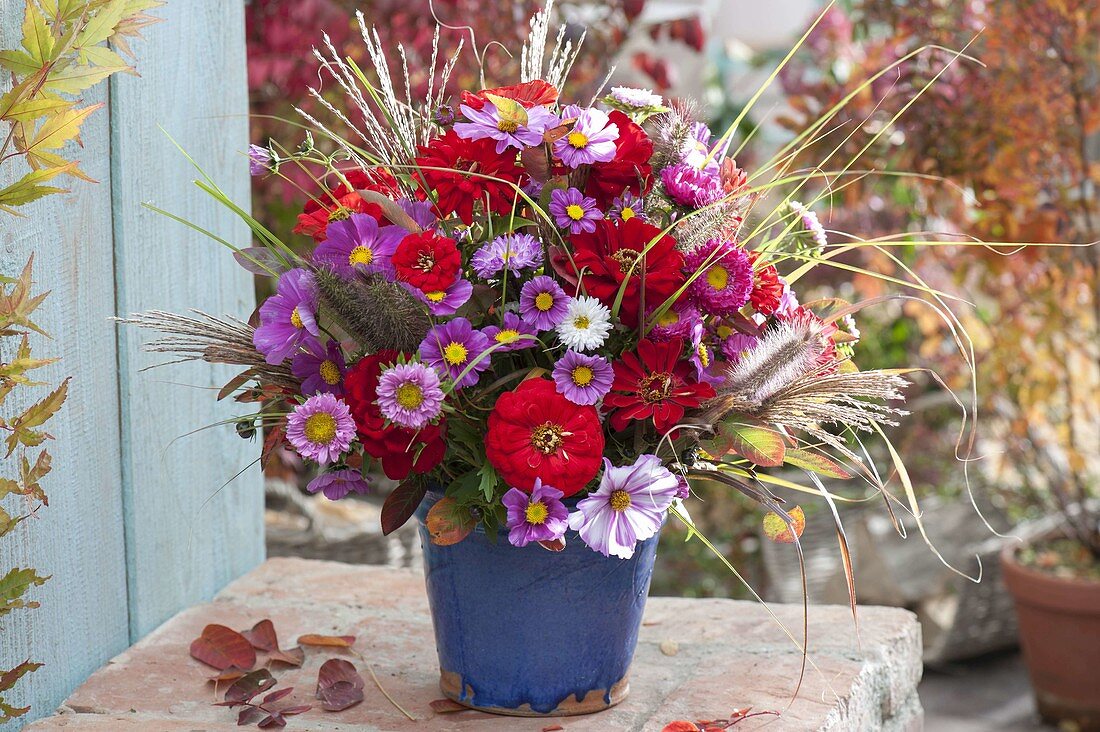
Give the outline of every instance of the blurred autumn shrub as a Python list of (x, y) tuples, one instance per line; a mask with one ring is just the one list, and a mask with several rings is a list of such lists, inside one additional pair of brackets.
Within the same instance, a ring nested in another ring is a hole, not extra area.
[[(793, 113), (786, 122), (795, 130), (858, 88), (857, 100), (844, 109), (836, 132), (822, 138), (806, 159), (840, 146), (836, 159), (847, 160), (859, 153), (867, 136), (846, 137), (855, 129), (888, 129), (852, 170), (911, 171), (924, 177), (870, 175), (831, 195), (831, 228), (869, 235), (907, 229), (919, 241), (924, 231), (999, 242), (1068, 243), (1082, 246), (1032, 248), (953, 246), (924, 249), (918, 259), (902, 250), (899, 261), (914, 267), (930, 286), (962, 294), (976, 306), (956, 308), (977, 349), (983, 439), (980, 474), (1008, 500), (1022, 496), (1026, 505), (1064, 511), (1096, 495), (1100, 469), (1100, 305), (1097, 276), (1100, 246), (1083, 246), (1100, 238), (1100, 135), (1100, 0), (1019, 0), (1015, 2), (857, 0), (832, 10), (782, 80)], [(940, 357), (951, 350), (949, 333), (935, 314), (905, 305), (922, 326), (915, 342), (926, 365), (943, 372), (959, 360)], [(1096, 516), (1068, 515), (1067, 530), (1100, 558)], [(858, 89), (865, 79), (925, 45), (929, 47), (871, 85)], [(866, 248), (877, 269), (900, 266), (880, 252)], [(882, 282), (865, 278), (857, 282), (867, 296), (883, 288)], [(962, 387), (965, 372), (943, 373), (954, 387)], [(961, 49), (981, 63), (959, 57), (945, 49)]]

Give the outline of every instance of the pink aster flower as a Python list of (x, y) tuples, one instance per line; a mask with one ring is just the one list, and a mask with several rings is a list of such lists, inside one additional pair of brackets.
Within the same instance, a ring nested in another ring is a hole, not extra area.
[[(455, 381), (455, 390), (478, 383), (481, 372), (490, 367), (490, 357), (483, 354), (492, 346), (487, 336), (480, 331), (474, 330), (469, 320), (459, 317), (447, 323), (432, 327), (418, 348), (421, 359)], [(465, 376), (460, 376), (465, 370)]]
[(726, 316), (733, 315), (748, 302), (753, 286), (753, 274), (751, 262), (745, 251), (733, 242), (713, 238), (685, 256), (685, 271), (691, 276), (698, 272), (703, 272), (690, 283), (688, 293), (696, 305), (703, 311), (711, 315)]
[(296, 407), (287, 419), (286, 435), (289, 442), (301, 456), (323, 464), (334, 462), (348, 450), (356, 432), (354, 421), (345, 402), (329, 393), (322, 393), (311, 397)]
[(598, 210), (596, 200), (585, 196), (577, 188), (569, 188), (566, 190), (556, 189), (552, 191), (549, 206), (550, 213), (559, 227), (566, 228), (573, 234), (594, 232), (596, 227), (595, 222), (604, 218), (602, 213)]
[(479, 277), (487, 279), (506, 270), (517, 276), (521, 271), (541, 264), (543, 254), (542, 245), (534, 236), (524, 233), (512, 233), (499, 236), (481, 247), (473, 254), (470, 264)]
[(446, 290), (425, 292), (407, 283), (400, 283), (409, 293), (427, 306), (429, 313), (435, 316), (447, 316), (452, 315), (470, 299), (473, 291), (473, 286), (468, 280), (456, 279)]
[(520, 548), (532, 542), (553, 541), (562, 538), (568, 526), (568, 511), (562, 502), (563, 492), (542, 483), (541, 479), (536, 477), (530, 495), (516, 488), (512, 488), (501, 498), (507, 512), (506, 525), (509, 529), (509, 543)]
[(698, 209), (716, 203), (726, 195), (719, 177), (700, 170), (688, 164), (682, 163), (662, 169), (661, 178), (670, 199), (679, 205), (694, 209)]
[(610, 162), (615, 158), (616, 152), (615, 142), (619, 136), (618, 126), (611, 122), (608, 114), (596, 108), (580, 109), (571, 105), (563, 111), (564, 118), (577, 117), (572, 130), (554, 143), (553, 150), (566, 166), (574, 169), (582, 165), (600, 162)]
[(492, 325), (484, 327), (482, 331), (488, 338), (491, 345), (499, 345), (495, 353), (521, 350), (534, 347), (540, 343), (532, 337), (537, 335), (535, 328), (515, 313), (506, 312), (503, 319), (503, 327)]
[(313, 264), (327, 266), (340, 276), (351, 277), (357, 272), (368, 273), (381, 273), (388, 279), (394, 279), (394, 269), (390, 260), (399, 243), (408, 233), (398, 226), (381, 226), (373, 216), (363, 213), (352, 213), (348, 219), (330, 222), (325, 231), (326, 239), (317, 246), (312, 255)]
[(520, 310), (522, 317), (539, 331), (549, 330), (557, 326), (567, 316), (570, 299), (558, 283), (549, 276), (540, 275), (525, 283), (521, 289), (520, 298)]
[(679, 482), (656, 455), (641, 455), (632, 466), (615, 467), (604, 457), (604, 470), (598, 490), (579, 502), (576, 511), (569, 515), (569, 528), (578, 532), (585, 544), (602, 555), (628, 559), (632, 557), (637, 543), (650, 538), (658, 532), (662, 524), (664, 515), (680, 491)]
[(264, 355), (268, 363), (274, 365), (281, 364), (311, 337), (320, 336), (320, 330), (316, 320), (317, 299), (316, 286), (312, 273), (300, 268), (289, 270), (281, 275), (276, 286), (276, 293), (265, 301), (259, 310), (260, 326), (254, 331), (253, 342), (257, 350)]
[(314, 494), (320, 492), (327, 498), (334, 501), (346, 497), (349, 493), (366, 494), (370, 491), (370, 484), (369, 479), (365, 478), (356, 470), (346, 468), (323, 473), (314, 478), (307, 486), (307, 491)]
[(733, 332), (722, 341), (721, 346), (722, 353), (731, 365), (735, 364), (748, 352), (754, 349), (758, 344), (759, 338), (739, 332)]
[(575, 404), (586, 406), (595, 404), (609, 392), (614, 380), (614, 369), (607, 360), (599, 356), (582, 354), (569, 349), (555, 365), (552, 374), (558, 392)]
[(675, 338), (687, 339), (696, 323), (702, 320), (698, 309), (688, 301), (682, 300), (668, 309), (659, 317), (647, 336), (652, 341), (666, 341)]
[(331, 393), (341, 397), (344, 392), (343, 379), (346, 368), (345, 358), (340, 343), (332, 339), (323, 347), (319, 342), (311, 340), (305, 343), (306, 351), (299, 353), (292, 358), (291, 369), (295, 377), (302, 381), (302, 395), (311, 395), (322, 392)]
[(810, 210), (803, 204), (797, 201), (792, 200), (788, 204), (790, 208), (800, 216), (803, 227), (809, 232), (815, 244), (816, 248), (823, 249), (828, 245), (827, 233), (820, 221), (816, 213)]
[(377, 392), (379, 409), (383, 416), (398, 426), (418, 431), (435, 420), (440, 414), (444, 397), (437, 371), (421, 363), (396, 364), (382, 371), (378, 380)]
[(467, 105), (460, 105), (461, 114), (469, 121), (456, 123), (453, 128), (456, 134), (461, 138), (475, 140), (490, 138), (497, 141), (496, 152), (501, 155), (509, 145), (520, 150), (542, 144), (545, 131), (557, 126), (561, 120), (544, 106), (534, 106), (525, 110), (527, 121), (523, 123), (503, 118), (495, 104), (488, 100), (481, 110), (477, 110)]

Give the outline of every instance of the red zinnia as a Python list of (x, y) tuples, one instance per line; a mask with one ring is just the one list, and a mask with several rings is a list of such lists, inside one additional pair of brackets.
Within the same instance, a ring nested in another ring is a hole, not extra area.
[(456, 280), (461, 264), (461, 257), (455, 240), (429, 231), (407, 235), (400, 241), (391, 259), (399, 280), (406, 282), (424, 292), (443, 292)]
[(604, 407), (613, 410), (609, 421), (615, 430), (624, 430), (632, 420), (652, 419), (658, 432), (663, 435), (681, 421), (687, 408), (695, 408), (705, 401), (715, 396), (715, 391), (710, 384), (696, 382), (694, 366), (682, 359), (683, 339), (676, 338), (668, 341), (656, 343), (646, 339), (640, 340), (636, 353), (625, 353), (621, 361), (614, 363), (615, 377), (611, 392), (604, 398)]
[(355, 190), (373, 190), (392, 197), (397, 196), (397, 183), (393, 176), (387, 171), (379, 169), (368, 172), (360, 170), (345, 171), (344, 176), (352, 186), (351, 188), (342, 183), (318, 197), (307, 202), (292, 232), (312, 236), (317, 243), (325, 240), (325, 231), (330, 221), (346, 219), (353, 213), (367, 213), (381, 222), (385, 221), (381, 208), (376, 204), (366, 202)]
[(419, 148), (420, 156), (415, 159), (419, 169), (415, 175), (421, 185), (423, 195), (434, 191), (438, 197), (436, 207), (441, 217), (455, 212), (467, 226), (473, 222), (473, 209), (475, 202), (487, 203), (490, 211), (501, 214), (509, 212), (518, 194), (510, 183), (520, 186), (525, 172), (517, 164), (514, 152), (497, 154), (495, 141), (491, 139), (471, 140), (461, 138), (452, 129), (444, 135)]
[(475, 94), (464, 90), (461, 95), (462, 103), (476, 110), (482, 109), (487, 102), (487, 94), (513, 100), (528, 109), (535, 106), (552, 104), (558, 99), (558, 89), (543, 80), (534, 80), (509, 86), (481, 90)]
[(616, 154), (614, 160), (604, 163), (594, 163), (590, 168), (584, 194), (595, 198), (602, 209), (607, 209), (616, 197), (620, 196), (627, 190), (639, 196), (648, 192), (653, 186), (652, 169), (649, 161), (653, 154), (653, 143), (641, 127), (619, 110), (609, 112), (610, 121), (618, 126), (619, 136), (615, 142)]
[(604, 442), (602, 427), (595, 407), (576, 405), (557, 392), (553, 381), (534, 377), (512, 391), (500, 395), (489, 417), (485, 446), (487, 459), (509, 486), (528, 492), (532, 490), (536, 478), (570, 496), (578, 492), (594, 477), (600, 468)]
[(383, 365), (396, 362), (399, 353), (388, 349), (363, 358), (346, 373), (344, 379), (345, 397), (365, 451), (379, 461), (384, 472), (392, 480), (403, 480), (410, 472), (425, 473), (437, 466), (442, 460), (446, 449), (443, 421), (417, 431), (385, 424), (385, 420), (376, 404), (378, 379)]
[[(660, 236), (662, 229), (632, 217), (623, 223), (610, 218), (597, 222), (595, 232), (572, 235), (570, 240), (574, 247), (574, 259), (577, 269), (583, 272), (582, 282), (587, 292), (611, 308), (623, 280), (627, 281), (618, 316), (628, 327), (636, 327), (639, 321), (644, 281), (645, 306), (650, 309), (662, 304), (685, 283), (683, 256), (676, 247), (676, 241), (669, 235)], [(651, 240), (661, 236), (646, 253), (642, 254)]]
[(767, 264), (759, 268), (755, 266), (759, 256), (759, 252), (748, 252), (749, 259), (754, 268), (753, 288), (750, 297), (750, 302), (755, 311), (764, 315), (771, 315), (776, 311), (783, 293), (783, 284), (779, 282), (777, 270), (773, 265)]

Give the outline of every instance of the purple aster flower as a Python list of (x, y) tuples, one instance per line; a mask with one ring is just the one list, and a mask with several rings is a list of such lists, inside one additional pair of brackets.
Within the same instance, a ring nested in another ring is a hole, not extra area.
[(671, 200), (680, 205), (695, 209), (701, 208), (716, 203), (726, 195), (718, 176), (709, 174), (685, 163), (664, 168), (661, 172), (661, 179)]
[(453, 108), (449, 105), (444, 104), (435, 109), (433, 116), (433, 120), (442, 127), (447, 127), (453, 125), (457, 119)]
[(744, 249), (732, 242), (713, 238), (685, 256), (685, 269), (689, 277), (701, 272), (688, 286), (688, 292), (695, 304), (703, 311), (711, 315), (731, 316), (748, 302), (753, 288), (753, 276), (752, 265)]
[(595, 222), (604, 218), (602, 213), (598, 209), (594, 198), (586, 197), (577, 188), (570, 188), (566, 190), (556, 189), (552, 191), (549, 206), (550, 213), (559, 227), (566, 228), (573, 234), (584, 232), (590, 233), (595, 231)]
[(538, 341), (531, 338), (524, 338), (520, 336), (536, 336), (537, 332), (534, 327), (512, 312), (506, 312), (503, 319), (503, 327), (492, 325), (484, 327), (482, 331), (490, 341), (491, 345), (499, 345), (495, 352), (502, 352), (522, 350), (538, 345)]
[(250, 144), (248, 152), (250, 175), (254, 177), (262, 176), (273, 170), (272, 163), (272, 154), (268, 148)]
[(753, 350), (758, 344), (759, 338), (739, 332), (733, 332), (721, 341), (721, 350), (723, 355), (731, 365), (735, 364), (749, 351)]
[(418, 431), (435, 420), (440, 414), (444, 397), (437, 371), (421, 363), (396, 364), (382, 371), (377, 384), (378, 407), (384, 417), (399, 426)]
[(557, 391), (565, 396), (569, 401), (582, 406), (594, 405), (610, 391), (614, 378), (614, 369), (607, 360), (599, 356), (582, 354), (569, 349), (555, 365), (552, 374)]
[(815, 244), (818, 249), (824, 249), (828, 244), (827, 233), (821, 223), (816, 213), (810, 210), (800, 202), (791, 200), (788, 204), (790, 208), (800, 216), (803, 226), (810, 234)]
[(395, 278), (391, 258), (399, 243), (408, 233), (398, 226), (380, 226), (372, 215), (361, 213), (352, 213), (348, 219), (334, 221), (328, 224), (325, 234), (326, 239), (316, 246), (312, 258), (314, 264), (329, 267), (340, 276), (351, 277), (357, 272), (366, 273), (382, 273), (388, 280)]
[(576, 120), (570, 132), (556, 141), (553, 146), (554, 152), (566, 166), (574, 169), (582, 165), (598, 162), (610, 162), (615, 158), (616, 152), (615, 142), (619, 136), (618, 126), (611, 122), (607, 113), (595, 108), (579, 110), (572, 105), (562, 113), (567, 117), (572, 117), (576, 110)]
[(692, 126), (692, 133), (686, 144), (686, 152), (681, 162), (712, 177), (717, 177), (719, 173), (721, 156), (716, 152), (712, 153), (712, 149), (709, 144), (712, 133), (704, 122), (695, 122)]
[(657, 455), (643, 455), (631, 466), (615, 467), (604, 457), (604, 470), (598, 490), (579, 502), (576, 511), (569, 516), (569, 527), (578, 532), (586, 545), (602, 555), (628, 559), (633, 556), (636, 544), (655, 535), (662, 525), (663, 517), (680, 490), (678, 480), (661, 462)]
[(433, 211), (434, 204), (430, 201), (415, 201), (405, 198), (400, 198), (397, 202), (403, 211), (410, 216), (413, 220), (421, 229), (426, 231), (435, 229), (439, 221)]
[(553, 541), (562, 538), (568, 526), (568, 511), (562, 502), (563, 492), (542, 483), (541, 478), (536, 478), (530, 495), (513, 487), (501, 499), (507, 511), (506, 525), (509, 529), (509, 543), (520, 548), (532, 542)]
[(540, 197), (542, 191), (545, 184), (545, 181), (540, 181), (532, 177), (520, 188), (529, 197), (536, 200)]
[(506, 269), (515, 275), (519, 275), (521, 270), (536, 266), (541, 263), (543, 252), (541, 244), (534, 236), (524, 233), (511, 233), (497, 237), (477, 250), (472, 256), (471, 265), (480, 278), (487, 279)]
[(445, 316), (452, 315), (470, 299), (474, 286), (467, 280), (457, 279), (444, 291), (432, 291), (426, 293), (417, 288), (406, 283), (400, 283), (404, 288), (417, 299), (427, 305), (429, 313), (435, 316)]
[(690, 496), (690, 485), (685, 476), (679, 473), (674, 473), (678, 484), (676, 499), (685, 500)]
[(259, 310), (260, 325), (253, 334), (253, 342), (258, 351), (264, 355), (268, 364), (279, 365), (309, 339), (321, 335), (316, 319), (317, 300), (316, 285), (313, 274), (304, 269), (299, 268), (286, 271), (280, 276), (276, 286), (276, 293), (265, 301)]
[(453, 129), (460, 138), (475, 140), (489, 138), (497, 141), (496, 150), (498, 154), (502, 153), (510, 146), (520, 150), (542, 144), (545, 131), (559, 125), (560, 119), (544, 106), (535, 106), (525, 110), (527, 119), (525, 123), (503, 118), (495, 103), (488, 100), (482, 109), (476, 110), (467, 105), (460, 105), (461, 114), (469, 121), (454, 124)]
[[(454, 389), (458, 389), (476, 384), (480, 377), (480, 373), (490, 367), (490, 358), (486, 356), (482, 357), (491, 345), (487, 335), (474, 329), (468, 319), (459, 317), (445, 324), (437, 325), (431, 328), (419, 347), (419, 353), (422, 360), (456, 381)], [(464, 377), (459, 377), (470, 366)]]
[(783, 278), (779, 278), (783, 285), (783, 292), (776, 310), (776, 315), (785, 315), (790, 316), (799, 308), (800, 304), (797, 296)]
[(609, 96), (621, 105), (638, 109), (663, 106), (664, 102), (663, 98), (648, 89), (619, 86), (611, 88)]
[(624, 222), (633, 218), (637, 218), (642, 221), (648, 221), (644, 211), (644, 202), (640, 197), (629, 191), (627, 191), (613, 200), (612, 205), (607, 215), (620, 219)]
[(348, 450), (356, 433), (355, 423), (345, 402), (329, 393), (321, 393), (311, 397), (296, 407), (287, 418), (286, 436), (289, 442), (301, 456), (323, 464), (334, 462)]
[(292, 374), (302, 382), (302, 393), (307, 396), (323, 392), (331, 393), (337, 396), (343, 396), (344, 392), (343, 380), (346, 369), (346, 362), (340, 343), (334, 340), (329, 340), (324, 347), (319, 342), (310, 340), (305, 343), (306, 351), (293, 356), (291, 364)]
[(557, 326), (567, 315), (570, 299), (556, 281), (545, 275), (540, 275), (525, 283), (521, 289), (520, 300), (520, 312), (524, 319), (535, 327), (537, 331), (549, 330)]
[(357, 470), (346, 468), (323, 473), (314, 478), (307, 486), (307, 491), (314, 494), (320, 492), (327, 498), (334, 501), (342, 499), (350, 493), (365, 494), (369, 493), (371, 486), (368, 478), (364, 478)]
[(696, 370), (696, 377), (700, 381), (716, 386), (725, 382), (726, 378), (722, 372), (723, 370), (715, 359), (714, 354), (709, 344), (704, 341), (706, 330), (702, 322), (698, 322), (692, 329), (692, 355), (690, 359)]
[(697, 322), (701, 322), (701, 316), (698, 310), (688, 301), (682, 300), (665, 311), (657, 320), (647, 337), (655, 341), (666, 341), (675, 338), (686, 339)]

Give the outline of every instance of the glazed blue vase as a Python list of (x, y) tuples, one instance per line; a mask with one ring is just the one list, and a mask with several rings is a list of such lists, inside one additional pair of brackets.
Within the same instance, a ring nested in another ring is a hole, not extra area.
[(635, 649), (654, 564), (658, 535), (639, 544), (632, 559), (607, 558), (587, 547), (574, 532), (567, 532), (565, 550), (553, 553), (534, 543), (520, 549), (509, 544), (504, 530), (492, 542), (481, 526), (459, 543), (445, 547), (432, 544), (424, 523), (427, 512), (443, 494), (430, 491), (417, 511), (429, 602), (433, 620), (441, 672), (440, 687), (447, 697), (466, 706), (488, 712), (522, 716), (558, 716), (597, 712), (621, 702), (628, 694), (628, 672)]

